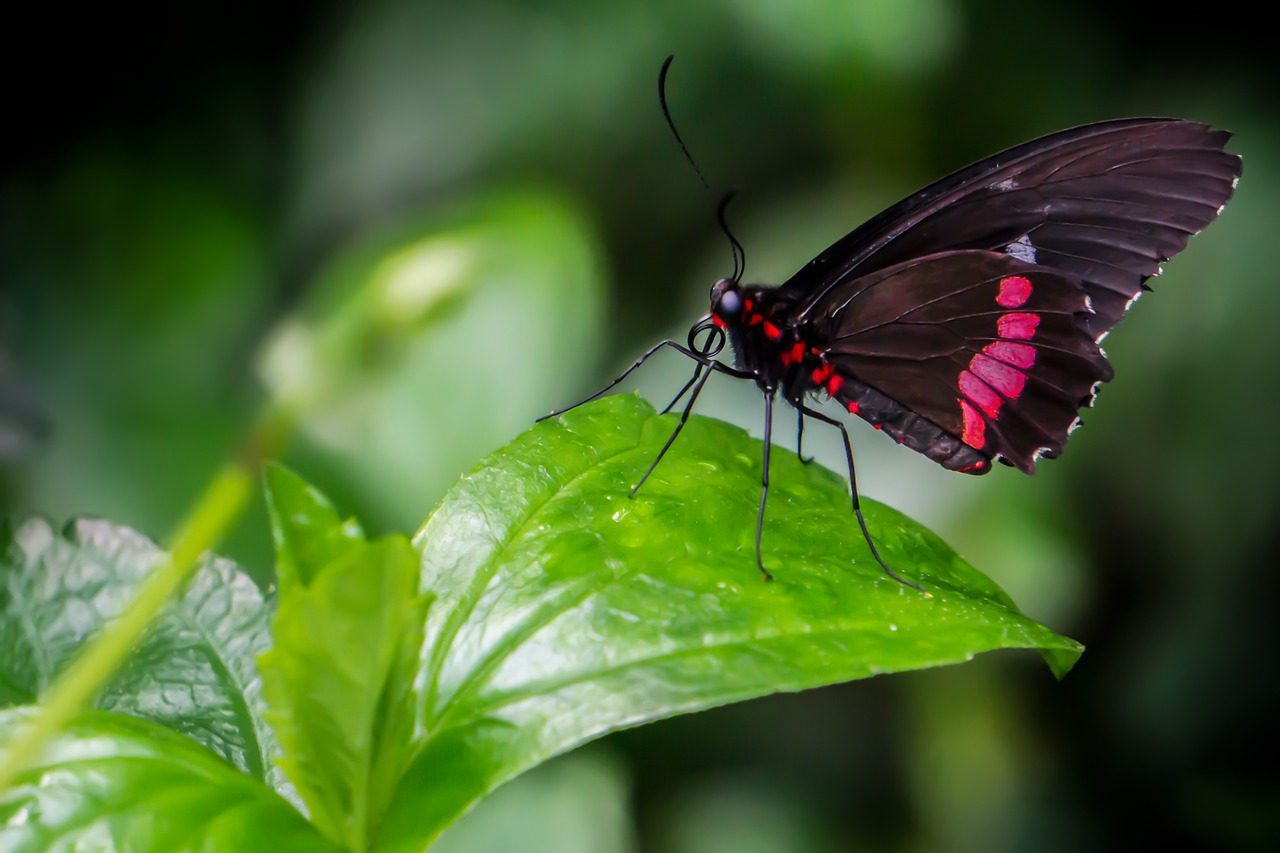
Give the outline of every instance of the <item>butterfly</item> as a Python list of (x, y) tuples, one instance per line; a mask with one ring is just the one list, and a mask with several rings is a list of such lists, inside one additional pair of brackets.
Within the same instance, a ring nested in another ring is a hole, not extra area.
[[(606, 393), (658, 350), (671, 347), (697, 362), (693, 376), (665, 411), (692, 391), (679, 423), (649, 473), (678, 435), (709, 376), (716, 372), (756, 382), (765, 399), (763, 484), (756, 534), (756, 562), (767, 581), (760, 545), (767, 498), (773, 403), (779, 395), (798, 412), (797, 452), (801, 454), (805, 417), (832, 425), (843, 433), (855, 517), (873, 556), (888, 576), (919, 589), (887, 565), (876, 549), (859, 504), (851, 442), (843, 422), (812, 405), (825, 396), (902, 445), (955, 472), (985, 475), (997, 461), (1031, 475), (1039, 459), (1059, 456), (1101, 384), (1114, 376), (1101, 343), (1170, 258), (1221, 212), (1241, 176), (1241, 158), (1224, 150), (1231, 133), (1191, 121), (1166, 118), (1135, 118), (1099, 122), (1053, 133), (985, 158), (916, 192), (849, 232), (777, 287), (742, 284), (735, 239), (735, 273), (712, 286), (709, 313), (692, 326), (686, 344), (663, 340), (587, 401)], [(733, 367), (715, 359), (727, 343), (733, 352)]]

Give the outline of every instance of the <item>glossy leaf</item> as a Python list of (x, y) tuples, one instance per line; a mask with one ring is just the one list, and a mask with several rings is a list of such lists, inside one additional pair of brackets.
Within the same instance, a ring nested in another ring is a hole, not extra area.
[(285, 752), (280, 763), (294, 783), (316, 824), (331, 839), (353, 849), (364, 849), (371, 825), (379, 820), (407, 762), (411, 701), (405, 697), (412, 671), (405, 666), (420, 641), (425, 612), (424, 600), (415, 595), (417, 560), (405, 537), (391, 537), (369, 544), (358, 538), (350, 523), (341, 521), (325, 498), (283, 468), (272, 468), (268, 474), (269, 498), (282, 564), (295, 567), (296, 579), (284, 588), (272, 625), (275, 645), (260, 661), (272, 721)]
[[(17, 784), (0, 795), (0, 849), (8, 851), (128, 851), (132, 853), (182, 853), (186, 851), (241, 851), (270, 849), (273, 853), (338, 851), (283, 798), (203, 748), (157, 724), (118, 714), (91, 712), (81, 716), (54, 740), (39, 763), (20, 776)], [(29, 715), (26, 709), (0, 710), (0, 742), (7, 740)]]
[(727, 424), (696, 417), (636, 499), (626, 495), (656, 455), (675, 423), (634, 396), (614, 396), (537, 426), (494, 454), (451, 490), (415, 540), (422, 557), (420, 588), (437, 596), (422, 648), (416, 714), (423, 737), (377, 840), (380, 850), (419, 850), (487, 790), (543, 760), (612, 730), (769, 693), (798, 690), (880, 674), (960, 662), (998, 648), (1042, 648), (1060, 675), (1077, 659), (1082, 647), (1019, 614), (1001, 590), (925, 529), (886, 507), (866, 501), (867, 520), (888, 563), (929, 589), (929, 596), (887, 578), (872, 560), (852, 518), (844, 480), (816, 466), (802, 466), (792, 454), (776, 453), (764, 543), (774, 583), (763, 583), (754, 564), (755, 515), (759, 495), (761, 444)]
[[(229, 560), (205, 558), (179, 599), (167, 611), (98, 700), (98, 707), (150, 720), (187, 735), (249, 774), (287, 793), (288, 786), (270, 761), (276, 743), (265, 721), (255, 658), (270, 645), (267, 605), (255, 584)], [(32, 518), (16, 523), (0, 521), (0, 673), (0, 706), (34, 704), (91, 633), (126, 607), (142, 579), (163, 556), (155, 544), (132, 530), (100, 521), (80, 520), (59, 532), (43, 519)]]
[(294, 583), (309, 586), (319, 572), (336, 559), (357, 550), (364, 542), (363, 530), (355, 519), (341, 519), (334, 507), (321, 492), (284, 467), (277, 465), (268, 465), (264, 475), (268, 510), (271, 520), (275, 546), (277, 584), (282, 588), (290, 588)]

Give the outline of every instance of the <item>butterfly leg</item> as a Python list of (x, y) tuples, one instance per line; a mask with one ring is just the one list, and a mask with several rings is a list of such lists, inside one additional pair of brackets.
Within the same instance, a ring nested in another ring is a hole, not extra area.
[(814, 461), (814, 457), (810, 457), (806, 458), (803, 453), (803, 434), (805, 413), (801, 410), (797, 409), (798, 417), (797, 442), (797, 455), (801, 463), (806, 465)]
[(644, 353), (610, 383), (587, 397), (572, 405), (535, 419), (537, 423), (563, 414), (600, 397), (622, 382), (635, 370), (658, 351), (664, 347), (671, 346), (680, 349), (679, 344), (671, 340), (665, 340), (652, 347)]
[(845, 424), (820, 412), (802, 404), (797, 404), (802, 416), (806, 415), (840, 429), (845, 448), (848, 467), (850, 487), (852, 495), (852, 506), (863, 535), (873, 557), (888, 576), (903, 584), (927, 593), (922, 586), (907, 580), (895, 573), (886, 563), (878, 552), (870, 534), (860, 507), (851, 442)]
[[(634, 497), (655, 469), (684, 427), (690, 415), (692, 409), (702, 389), (712, 374), (710, 369), (699, 378), (695, 377), (696, 384), (693, 389), (691, 396), (682, 413), (678, 424), (645, 474), (629, 493), (629, 497)], [(699, 365), (699, 372), (703, 366)]]
[(774, 578), (763, 566), (761, 542), (764, 517), (769, 487), (769, 480), (772, 416), (772, 411), (775, 392), (774, 388), (766, 388), (765, 393), (765, 409), (763, 461), (762, 474), (762, 490), (758, 514), (755, 546), (757, 563), (762, 575), (762, 581), (770, 581)]
[(754, 378), (754, 374), (727, 366), (706, 355), (694, 351), (672, 340), (665, 340), (653, 346), (610, 383), (587, 397), (572, 405), (535, 419), (539, 422), (562, 415), (580, 406), (599, 398), (626, 379), (629, 375), (662, 348), (669, 347), (693, 360), (702, 366), (738, 378)]
[(664, 415), (670, 412), (684, 395), (698, 380), (704, 367), (700, 362), (696, 367), (693, 375), (690, 380), (686, 383), (678, 393), (662, 411), (660, 414)]

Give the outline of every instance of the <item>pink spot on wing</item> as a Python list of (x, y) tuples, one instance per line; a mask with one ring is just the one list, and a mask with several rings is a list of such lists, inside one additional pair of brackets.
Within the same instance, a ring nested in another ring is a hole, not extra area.
[(1031, 282), (1024, 276), (1010, 276), (1001, 279), (999, 292), (996, 301), (1002, 306), (1008, 308), (1017, 308), (1027, 301), (1032, 291)]
[(972, 372), (965, 370), (960, 375), (958, 385), (967, 398), (977, 405), (992, 419), (996, 419), (1003, 400), (1000, 396)]
[(1027, 369), (1033, 366), (1036, 356), (1036, 351), (1033, 346), (1026, 344), (1000, 341), (986, 345), (983, 350), (985, 354), (1018, 368)]
[(1028, 340), (1032, 338), (1040, 321), (1039, 315), (1032, 313), (1010, 313), (1000, 317), (997, 322), (997, 333), (999, 337), (1018, 340)]
[(1010, 399), (1017, 399), (1022, 392), (1027, 378), (1024, 374), (1005, 363), (981, 354), (976, 354), (970, 364), (970, 370), (979, 378), (996, 391)]
[(963, 421), (962, 440), (965, 444), (977, 449), (983, 448), (985, 444), (985, 422), (978, 410), (964, 399), (958, 399), (962, 410)]

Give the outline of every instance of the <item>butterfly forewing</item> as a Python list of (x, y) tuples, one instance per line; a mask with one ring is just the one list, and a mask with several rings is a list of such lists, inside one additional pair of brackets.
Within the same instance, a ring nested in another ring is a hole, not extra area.
[(1187, 239), (1213, 219), (1230, 196), (1240, 172), (1240, 158), (1222, 151), (1231, 134), (1196, 123), (1169, 119), (1131, 119), (1090, 125), (1054, 134), (1008, 150), (951, 175), (905, 199), (835, 243), (783, 285), (783, 290), (800, 296), (792, 316), (799, 323), (828, 312), (836, 290), (851, 279), (942, 251), (972, 249), (996, 251), (1075, 277), (1090, 298), (1095, 313), (1088, 319), (1088, 331), (1097, 339), (1111, 329), (1162, 262), (1186, 247)]
[[(940, 253), (912, 260), (854, 279), (830, 290), (822, 312), (811, 320), (815, 338), (822, 341), (825, 357), (842, 375), (857, 378), (835, 396), (898, 440), (935, 459), (934, 432), (946, 433), (986, 459), (1000, 458), (1030, 473), (1038, 456), (1061, 453), (1080, 406), (1090, 401), (1095, 383), (1111, 378), (1111, 369), (1088, 328), (1089, 301), (1079, 279), (1002, 253), (970, 250)], [(860, 394), (865, 385), (937, 429), (865, 406)], [(987, 467), (972, 468), (969, 454), (939, 460), (948, 467), (982, 473)]]

